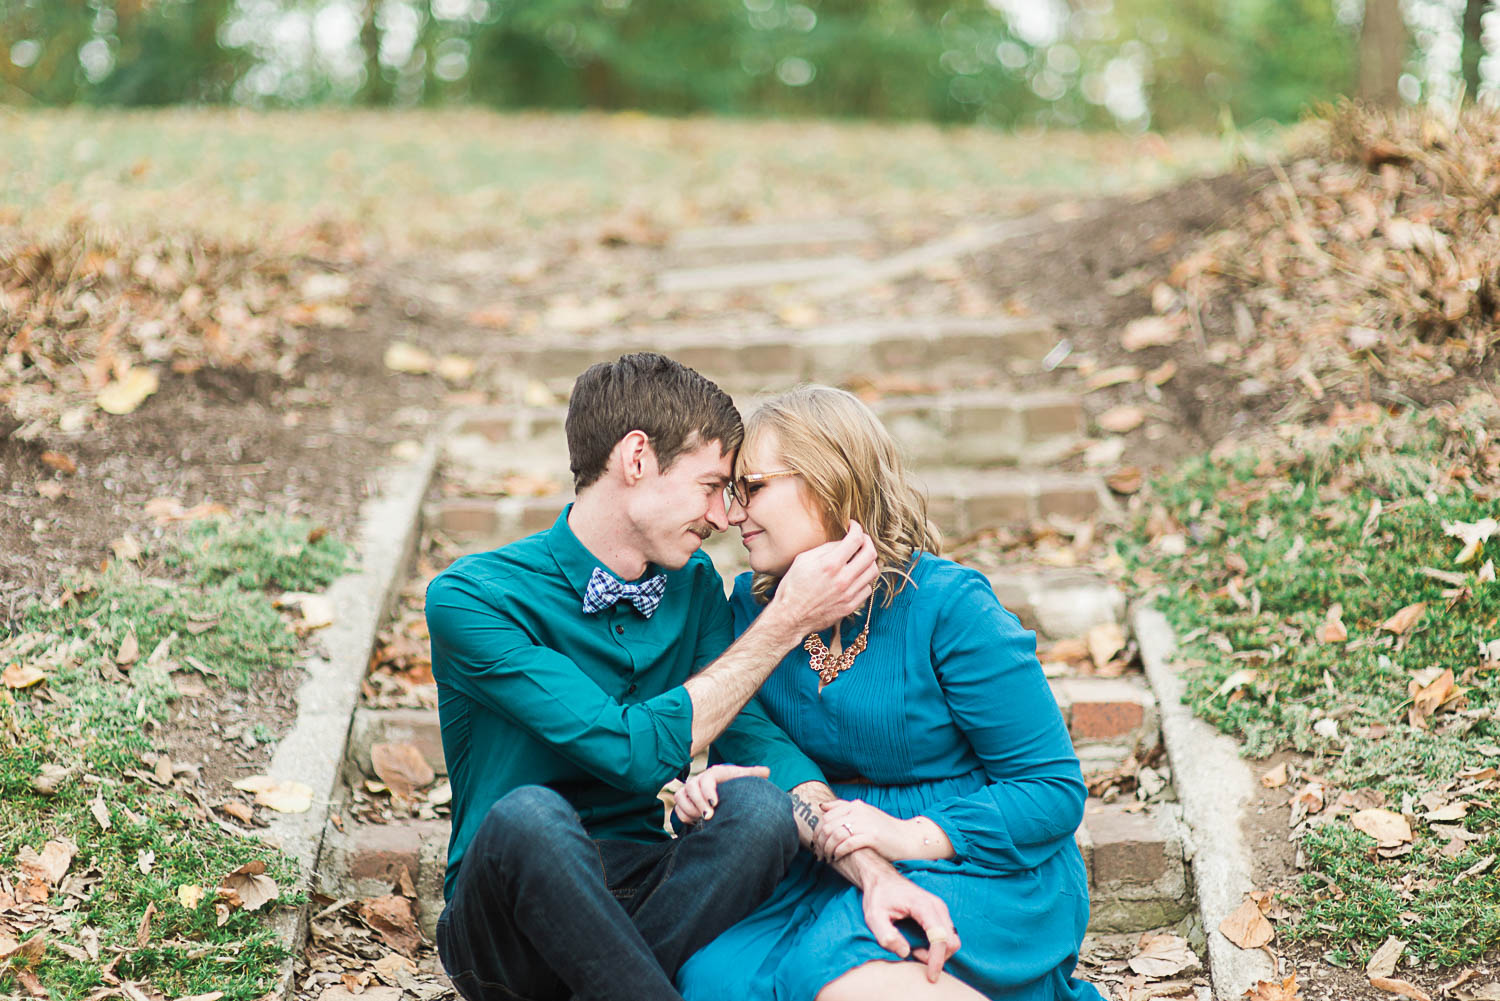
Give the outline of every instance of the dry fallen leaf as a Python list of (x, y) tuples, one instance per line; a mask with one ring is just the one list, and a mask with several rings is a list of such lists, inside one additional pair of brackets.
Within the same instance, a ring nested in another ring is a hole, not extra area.
[(155, 903), (148, 903), (137, 929), (136, 942), (138, 948), (144, 948), (150, 940), (151, 935), (152, 921), (156, 913)]
[(331, 599), (322, 594), (299, 592), (285, 592), (274, 602), (280, 608), (296, 608), (300, 616), (296, 626), (298, 632), (303, 634), (332, 625), (335, 620), (335, 611)]
[(405, 955), (412, 955), (422, 942), (421, 934), (417, 927), (412, 902), (404, 897), (392, 894), (362, 901), (358, 909), (359, 917), (386, 945)]
[(109, 812), (102, 798), (102, 793), (97, 795), (90, 803), (90, 810), (101, 830), (108, 831), (111, 825)]
[(1147, 932), (1138, 943), (1139, 952), (1128, 960), (1129, 968), (1136, 973), (1157, 978), (1169, 977), (1198, 968), (1200, 962), (1183, 937), (1167, 933), (1152, 934)]
[(1456, 686), (1451, 667), (1437, 672), (1435, 677), (1424, 677), (1422, 672), (1407, 685), (1412, 701), (1407, 720), (1414, 728), (1425, 729), (1429, 718), (1443, 705), (1462, 696), (1465, 690)]
[(1230, 942), (1243, 949), (1261, 948), (1274, 938), (1274, 928), (1266, 918), (1255, 900), (1247, 896), (1238, 908), (1224, 919), (1218, 929)]
[(1085, 392), (1091, 392), (1124, 383), (1137, 381), (1143, 376), (1139, 367), (1126, 365), (1107, 368), (1096, 372), (1085, 381)]
[(1455, 558), (1455, 563), (1461, 565), (1471, 562), (1482, 552), (1485, 542), (1500, 529), (1500, 522), (1492, 518), (1485, 518), (1473, 523), (1455, 522), (1442, 522), (1442, 527), (1446, 535), (1457, 538), (1464, 542), (1464, 546)]
[(1372, 955), (1365, 968), (1366, 976), (1372, 979), (1388, 977), (1393, 973), (1404, 950), (1406, 943), (1394, 936), (1390, 936)]
[(121, 415), (132, 413), (151, 395), (159, 389), (159, 379), (154, 369), (142, 367), (130, 367), (119, 379), (108, 384), (96, 396), (95, 401), (99, 408), (110, 414)]
[(45, 680), (46, 676), (42, 670), (34, 665), (24, 665), (18, 662), (8, 665), (0, 675), (0, 679), (7, 688), (19, 690), (34, 686)]
[(418, 748), (412, 743), (374, 743), (370, 750), (373, 767), (376, 773), (393, 794), (403, 799), (411, 799), (416, 789), (427, 785), (434, 781), (435, 773)]
[(431, 354), (412, 345), (401, 342), (393, 342), (387, 349), (384, 355), (384, 365), (394, 371), (412, 374), (424, 374), (434, 371), (435, 362)]
[(253, 793), (256, 803), (282, 813), (302, 813), (310, 809), (313, 797), (313, 790), (305, 784), (291, 780), (277, 780), (268, 775), (255, 775), (233, 782), (233, 788)]
[(1422, 617), (1427, 607), (1426, 602), (1417, 602), (1404, 607), (1380, 624), (1379, 628), (1399, 636), (1404, 634), (1414, 626)]
[(1380, 977), (1370, 977), (1370, 984), (1380, 990), (1413, 999), (1413, 1001), (1433, 1001), (1428, 994), (1409, 982), (1403, 980)]
[(1112, 433), (1123, 434), (1138, 428), (1145, 420), (1147, 415), (1143, 407), (1132, 405), (1121, 405), (1105, 411), (1096, 418), (1098, 425), (1104, 430)]
[(23, 845), (17, 853), (17, 863), (23, 873), (30, 877), (55, 887), (66, 873), (78, 848), (70, 843), (49, 839), (44, 845), (42, 851), (38, 853), (28, 845)]
[(43, 463), (53, 469), (66, 475), (71, 475), (77, 472), (75, 461), (65, 453), (54, 451), (44, 451), (40, 457)]
[(439, 358), (434, 367), (434, 372), (447, 382), (457, 384), (467, 383), (475, 374), (477, 370), (477, 365), (475, 361), (469, 358), (452, 354), (448, 354)]
[(1409, 824), (1401, 814), (1385, 809), (1368, 809), (1355, 812), (1351, 818), (1352, 825), (1357, 829), (1375, 838), (1380, 847), (1394, 847), (1407, 842), (1411, 842), (1413, 837)]
[(237, 896), (245, 911), (255, 911), (279, 896), (279, 889), (272, 879), (264, 875), (265, 865), (263, 861), (256, 860), (245, 864), (230, 873), (221, 881), (220, 888)]
[(1216, 689), (1212, 697), (1216, 698), (1220, 697), (1245, 686), (1254, 684), (1259, 679), (1259, 671), (1251, 668), (1242, 668), (1231, 673)]
[(1124, 495), (1129, 495), (1138, 492), (1143, 484), (1144, 474), (1139, 466), (1125, 466), (1106, 476), (1106, 484), (1115, 492)]
[(1341, 643), (1347, 641), (1348, 637), (1347, 630), (1341, 618), (1343, 609), (1341, 603), (1335, 603), (1328, 609), (1325, 619), (1318, 627), (1316, 634), (1319, 643)]
[(135, 663), (139, 656), (139, 644), (135, 633), (132, 629), (125, 635), (115, 656), (115, 662), (121, 666), (128, 666)]
[(181, 906), (189, 910), (195, 910), (205, 895), (202, 887), (194, 884), (183, 884), (178, 887), (176, 892), (177, 898)]
[(1132, 321), (1127, 325), (1120, 338), (1121, 346), (1128, 351), (1138, 351), (1149, 347), (1164, 346), (1174, 343), (1179, 337), (1186, 322), (1186, 317), (1183, 313), (1171, 317), (1151, 316), (1142, 317)]
[(1263, 774), (1260, 780), (1264, 788), (1277, 788), (1286, 784), (1289, 778), (1287, 764), (1283, 762)]

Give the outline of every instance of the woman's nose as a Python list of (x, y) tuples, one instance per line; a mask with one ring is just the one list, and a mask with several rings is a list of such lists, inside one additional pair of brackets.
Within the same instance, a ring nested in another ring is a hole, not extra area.
[(728, 523), (732, 525), (738, 525), (744, 522), (747, 516), (745, 508), (735, 497), (731, 496), (726, 507), (726, 514)]

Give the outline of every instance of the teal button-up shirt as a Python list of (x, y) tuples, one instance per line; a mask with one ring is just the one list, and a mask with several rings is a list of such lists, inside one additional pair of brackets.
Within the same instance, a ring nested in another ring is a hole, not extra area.
[[(465, 850), (493, 804), (511, 790), (530, 783), (549, 786), (569, 799), (592, 837), (646, 841), (666, 838), (657, 792), (690, 764), (692, 706), (683, 681), (720, 656), (733, 639), (733, 622), (720, 576), (702, 551), (679, 570), (669, 570), (662, 602), (649, 620), (624, 601), (593, 615), (582, 612), (583, 595), (593, 569), (604, 565), (583, 546), (567, 525), (569, 506), (551, 529), (501, 548), (461, 558), (429, 584), (426, 603), (444, 751), (453, 792), (452, 826), (445, 892), (450, 897)], [(772, 781), (785, 789), (824, 777), (752, 700), (714, 745), (715, 759), (770, 766)]]

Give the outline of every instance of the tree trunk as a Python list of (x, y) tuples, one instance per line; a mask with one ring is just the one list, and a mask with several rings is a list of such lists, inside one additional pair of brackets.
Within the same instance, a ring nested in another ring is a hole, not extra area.
[(1381, 107), (1397, 107), (1400, 103), (1398, 83), (1403, 70), (1407, 49), (1407, 33), (1400, 9), (1400, 0), (1367, 0), (1359, 47), (1358, 96), (1364, 100)]
[(1473, 101), (1478, 97), (1481, 82), (1480, 73), (1480, 62), (1484, 54), (1482, 35), (1482, 21), (1486, 6), (1486, 0), (1467, 0), (1463, 17), (1462, 68), (1466, 99)]
[(387, 100), (387, 91), (382, 74), (379, 53), (380, 36), (376, 21), (376, 8), (379, 0), (363, 0), (364, 14), (360, 32), (360, 43), (364, 58), (365, 78), (358, 96), (359, 103), (372, 106), (384, 104)]

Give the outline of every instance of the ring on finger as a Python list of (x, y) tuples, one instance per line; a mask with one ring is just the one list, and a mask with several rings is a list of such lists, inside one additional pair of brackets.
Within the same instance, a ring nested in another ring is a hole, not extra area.
[(845, 829), (848, 834), (852, 836), (854, 832), (850, 824), (846, 822), (840, 825)]

